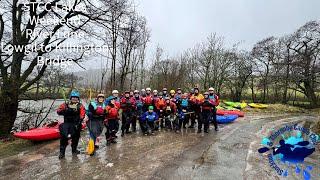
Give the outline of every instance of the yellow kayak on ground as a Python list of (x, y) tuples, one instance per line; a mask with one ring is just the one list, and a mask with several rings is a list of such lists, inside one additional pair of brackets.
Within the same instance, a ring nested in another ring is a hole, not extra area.
[(234, 108), (240, 109), (244, 109), (247, 105), (247, 103), (243, 102), (239, 103), (241, 102), (234, 102), (228, 101), (224, 101), (224, 105), (225, 104)]
[(253, 108), (256, 108), (263, 109), (268, 107), (268, 105), (259, 103), (249, 103), (248, 105)]
[(217, 109), (224, 110), (230, 110), (241, 111), (239, 109), (228, 106), (222, 105), (220, 105), (216, 107)]

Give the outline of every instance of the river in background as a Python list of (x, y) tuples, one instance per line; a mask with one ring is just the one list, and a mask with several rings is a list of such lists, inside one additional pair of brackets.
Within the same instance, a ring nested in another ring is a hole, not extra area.
[[(37, 125), (41, 120), (45, 119), (44, 120), (41, 124), (45, 122), (49, 122), (58, 120), (62, 121), (64, 117), (57, 115), (56, 111), (60, 104), (64, 103), (64, 99), (51, 100), (53, 99), (44, 99), (42, 100), (37, 100), (39, 101), (31, 100), (24, 100), (19, 103), (19, 109), (23, 109), (29, 111), (36, 112), (38, 113), (27, 113), (20, 111), (18, 111), (17, 118), (14, 126), (19, 129), (24, 129), (26, 128), (26, 124), (28, 124), (29, 128), (33, 127), (37, 120)], [(43, 109), (42, 113), (39, 113), (41, 109)], [(87, 103), (83, 102), (84, 106), (85, 105)]]

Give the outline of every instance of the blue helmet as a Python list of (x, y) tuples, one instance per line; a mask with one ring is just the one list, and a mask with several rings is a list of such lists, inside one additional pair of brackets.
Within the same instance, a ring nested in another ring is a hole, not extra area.
[(70, 95), (70, 100), (72, 97), (76, 97), (80, 99), (80, 93), (78, 91), (74, 90), (73, 89)]

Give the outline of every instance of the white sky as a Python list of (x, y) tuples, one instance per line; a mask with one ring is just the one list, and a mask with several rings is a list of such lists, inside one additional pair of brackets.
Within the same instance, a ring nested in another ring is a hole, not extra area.
[(158, 43), (165, 51), (165, 55), (172, 56), (177, 56), (185, 50), (194, 46), (198, 43), (205, 41), (209, 34), (215, 32), (220, 36), (224, 36), (228, 47), (237, 42), (242, 41), (241, 48), (250, 50), (255, 43), (260, 40), (269, 36), (280, 36), (294, 32), (299, 27), (305, 24), (307, 21), (320, 19), (320, 0), (134, 0), (137, 5), (137, 9), (139, 13), (147, 18), (147, 23), (151, 31), (151, 41), (148, 46), (147, 53), (147, 61), (150, 61)]

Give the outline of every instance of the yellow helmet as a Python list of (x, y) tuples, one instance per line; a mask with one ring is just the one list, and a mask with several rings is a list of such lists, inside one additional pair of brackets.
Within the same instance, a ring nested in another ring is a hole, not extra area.
[(175, 90), (170, 90), (170, 94), (175, 94)]

